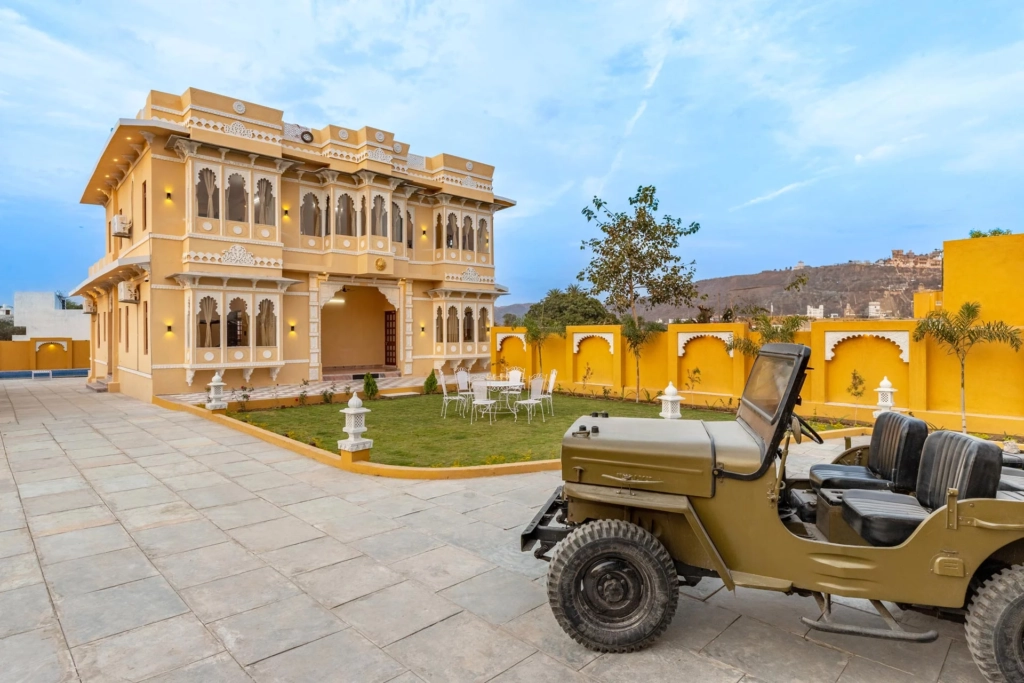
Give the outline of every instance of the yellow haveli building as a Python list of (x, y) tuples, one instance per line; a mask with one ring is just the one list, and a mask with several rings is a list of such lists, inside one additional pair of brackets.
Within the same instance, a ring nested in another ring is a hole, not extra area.
[(355, 370), (420, 376), (445, 365), (485, 368), (490, 362), (489, 333), (496, 298), (508, 291), (494, 282), (494, 214), (515, 203), (492, 193), (493, 166), (451, 155), (419, 156), (390, 132), (368, 127), (353, 129), (330, 125), (317, 130), (284, 121), (280, 110), (191, 88), (180, 96), (153, 91), (135, 119), (119, 119), (80, 201), (106, 207), (106, 251), (77, 290), (92, 317), (90, 380), (145, 400), (154, 395), (201, 391), (218, 370), (229, 384), (271, 385), (350, 377)]

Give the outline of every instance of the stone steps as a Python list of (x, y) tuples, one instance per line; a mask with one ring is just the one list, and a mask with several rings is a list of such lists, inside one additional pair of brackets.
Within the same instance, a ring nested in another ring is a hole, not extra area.
[(87, 388), (97, 393), (108, 393), (108, 380), (105, 378), (102, 379), (98, 379), (94, 382), (90, 382), (86, 384)]

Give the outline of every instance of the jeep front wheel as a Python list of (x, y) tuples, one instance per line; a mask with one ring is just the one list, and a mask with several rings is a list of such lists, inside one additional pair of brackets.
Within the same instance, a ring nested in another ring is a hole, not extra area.
[(1014, 565), (997, 573), (985, 582), (976, 593), (969, 607), (966, 626), (967, 642), (975, 662), (985, 677), (990, 681), (1013, 683), (1024, 683), (1024, 566)]
[(666, 629), (674, 616), (678, 600), (678, 578), (673, 561), (665, 548), (652, 534), (638, 526), (621, 520), (601, 520), (578, 527), (554, 548), (547, 584), (549, 602), (558, 623), (571, 637), (590, 649), (602, 652), (628, 652), (642, 649), (655, 641)]

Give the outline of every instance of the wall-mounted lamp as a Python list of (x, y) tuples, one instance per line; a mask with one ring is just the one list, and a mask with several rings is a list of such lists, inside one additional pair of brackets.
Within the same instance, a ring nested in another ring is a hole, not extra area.
[(296, 331), (296, 327), (294, 324), (290, 326), (290, 330), (291, 332), (295, 332)]
[(422, 231), (422, 235), (425, 236), (427, 235), (427, 231), (426, 228), (423, 228)]
[(166, 191), (166, 198), (167, 200), (171, 200), (172, 198), (172, 194), (169, 190), (167, 193)]
[(173, 332), (172, 331), (172, 325), (167, 325), (166, 327), (166, 331), (169, 333)]
[(425, 325), (422, 325), (421, 323), (421, 333), (424, 332), (425, 332)]
[(287, 217), (289, 214), (288, 208), (283, 210), (283, 215)]

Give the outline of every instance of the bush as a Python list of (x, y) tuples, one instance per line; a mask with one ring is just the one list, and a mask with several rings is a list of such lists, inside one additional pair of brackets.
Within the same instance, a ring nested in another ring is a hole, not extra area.
[(363, 389), (364, 396), (369, 400), (373, 400), (380, 393), (375, 379), (371, 373), (364, 374)]
[(423, 388), (424, 394), (432, 394), (437, 391), (438, 386), (438, 382), (434, 370), (431, 370), (431, 372), (424, 382), (424, 386)]

